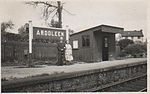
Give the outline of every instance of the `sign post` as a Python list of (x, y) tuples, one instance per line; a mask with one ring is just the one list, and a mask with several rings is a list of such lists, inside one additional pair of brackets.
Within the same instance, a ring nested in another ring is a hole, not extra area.
[(29, 65), (27, 66), (31, 67), (32, 63), (32, 45), (33, 33), (32, 21), (29, 21)]
[(67, 24), (66, 29), (66, 42), (67, 40), (69, 44), (69, 26)]
[(40, 40), (38, 39), (46, 40), (50, 41), (52, 43), (61, 39), (59, 38), (62, 37), (64, 41), (65, 39), (66, 41), (66, 30), (64, 29), (56, 28), (42, 27), (37, 27), (32, 25), (32, 21), (29, 21), (29, 51), (28, 60), (29, 64), (28, 62), (28, 67), (32, 67), (33, 66), (32, 57), (32, 39), (35, 39)]

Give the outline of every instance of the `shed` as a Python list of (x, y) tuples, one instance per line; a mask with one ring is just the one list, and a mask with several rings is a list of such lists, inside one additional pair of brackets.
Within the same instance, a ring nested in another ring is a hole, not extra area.
[(79, 61), (89, 62), (106, 61), (111, 60), (115, 58), (115, 33), (123, 32), (124, 28), (112, 26), (106, 25), (98, 25), (100, 26), (93, 27), (79, 32), (75, 33), (70, 36), (70, 42), (73, 48), (73, 54), (74, 60)]

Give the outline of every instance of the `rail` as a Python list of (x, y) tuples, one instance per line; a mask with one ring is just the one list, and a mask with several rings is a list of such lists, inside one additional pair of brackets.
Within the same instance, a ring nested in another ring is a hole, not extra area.
[[(112, 83), (103, 87), (96, 90), (97, 91), (105, 91), (105, 92), (109, 91), (109, 92), (113, 91), (117, 92), (115, 91), (120, 91), (119, 88), (121, 88), (125, 90), (123, 91), (127, 91), (124, 89), (131, 89), (128, 91), (132, 91), (143, 92), (147, 90), (146, 86), (148, 85), (144, 85), (144, 83), (141, 84), (138, 84), (138, 86), (132, 85), (132, 83), (130, 82), (138, 83), (138, 81), (140, 81), (142, 79), (144, 79), (144, 80), (142, 81), (145, 81), (146, 84), (147, 83), (146, 80), (147, 79), (147, 75), (148, 74), (144, 74), (139, 76), (131, 78), (125, 80)], [(134, 88), (131, 88), (130, 85), (134, 86)], [(146, 79), (145, 79), (144, 78), (145, 78), (146, 78)], [(120, 87), (117, 87), (118, 86)]]

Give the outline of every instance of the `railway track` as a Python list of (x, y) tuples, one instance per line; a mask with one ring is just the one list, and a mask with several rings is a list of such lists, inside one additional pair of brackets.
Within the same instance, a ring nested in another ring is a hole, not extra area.
[(115, 82), (104, 87), (98, 90), (95, 91), (100, 92), (147, 92), (147, 74), (143, 74), (143, 75), (136, 77), (128, 79), (123, 81)]

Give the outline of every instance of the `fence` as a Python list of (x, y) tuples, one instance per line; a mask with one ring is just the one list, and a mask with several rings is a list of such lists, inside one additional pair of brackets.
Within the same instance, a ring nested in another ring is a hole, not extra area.
[[(16, 61), (17, 61), (21, 62), (27, 59), (25, 56), (25, 51), (28, 51), (28, 44), (29, 46), (28, 42), (19, 42), (13, 41), (10, 41), (6, 42), (1, 42), (1, 57), (2, 63), (9, 61), (10, 61), (10, 62), (15, 60)], [(33, 46), (32, 51), (33, 49), (32, 53), (33, 51), (32, 58), (34, 60), (39, 60), (43, 61), (52, 60), (57, 60), (57, 44), (55, 43), (41, 43), (33, 42)]]

